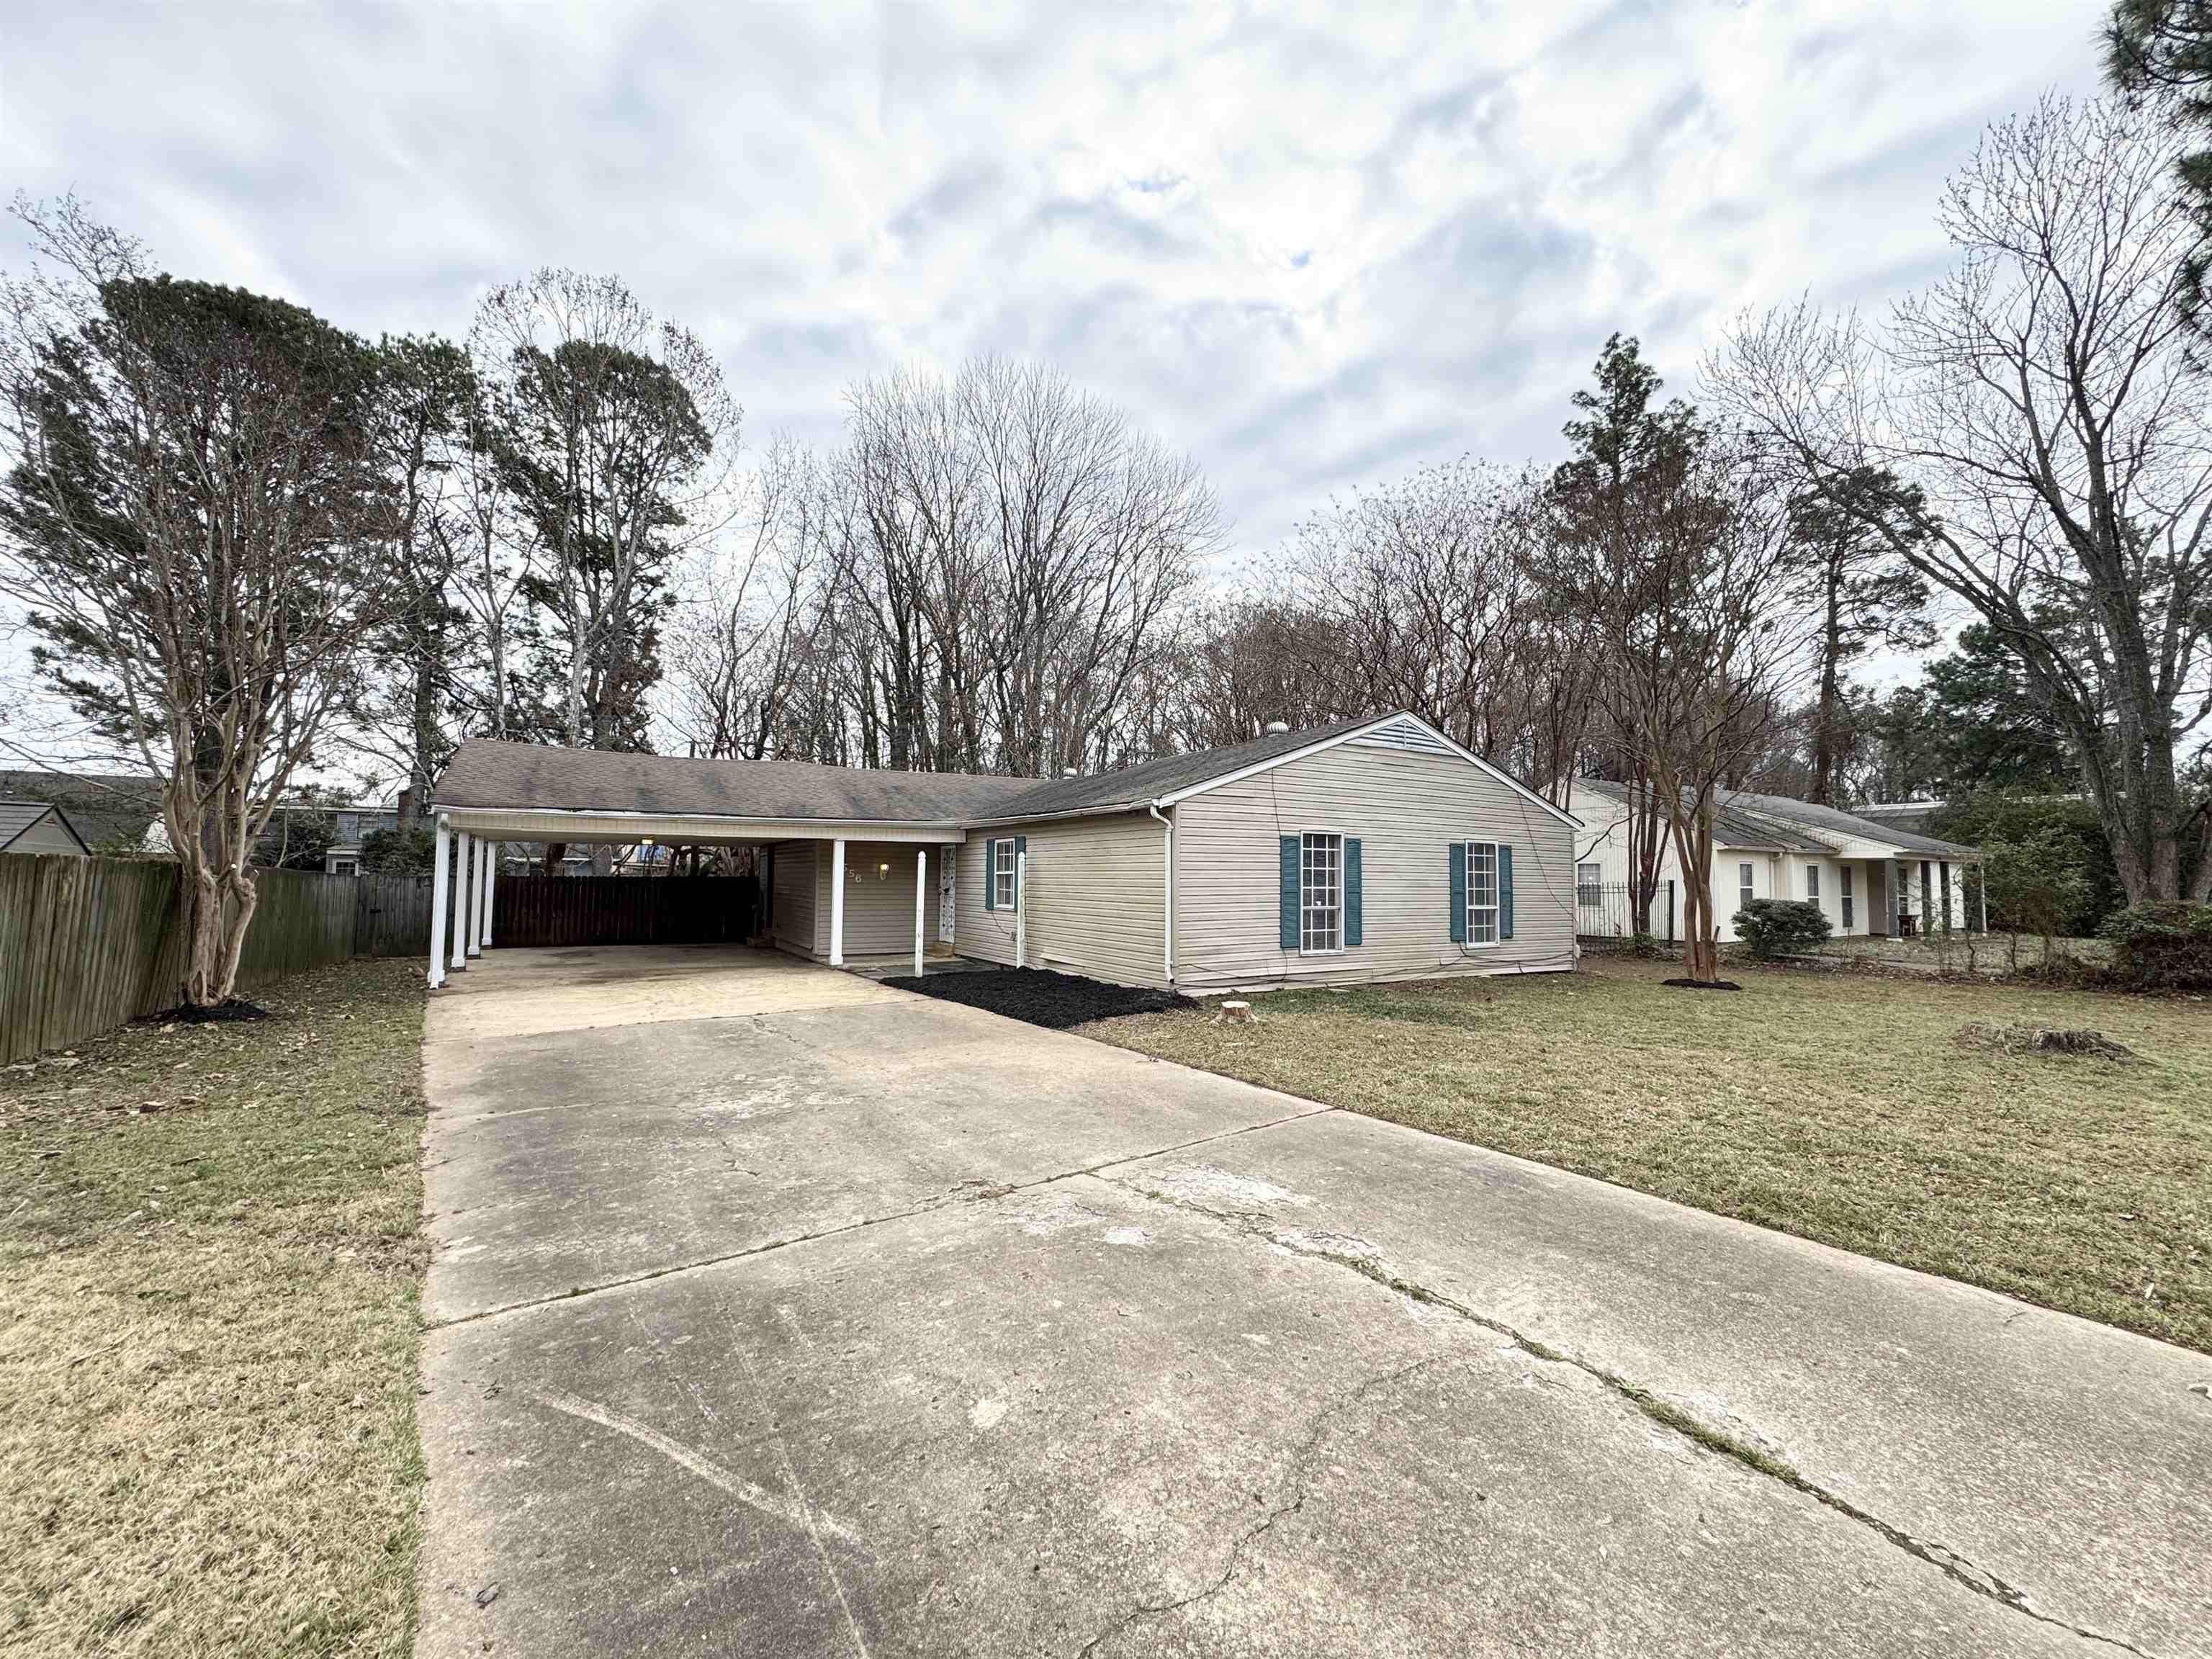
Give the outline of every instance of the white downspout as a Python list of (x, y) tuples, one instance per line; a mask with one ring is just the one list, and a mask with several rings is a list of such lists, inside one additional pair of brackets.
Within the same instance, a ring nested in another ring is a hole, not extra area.
[(1026, 967), (1025, 917), (1029, 897), (1025, 850), (1017, 852), (1015, 863), (1016, 968)]
[(1164, 969), (1168, 984), (1174, 983), (1173, 906), (1174, 902), (1173, 826), (1171, 819), (1160, 814), (1157, 802), (1147, 807), (1149, 814), (1162, 824), (1164, 830)]

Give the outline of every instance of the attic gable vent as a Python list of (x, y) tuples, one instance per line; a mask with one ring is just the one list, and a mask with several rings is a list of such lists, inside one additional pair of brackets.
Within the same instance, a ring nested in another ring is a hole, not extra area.
[(1408, 719), (1399, 719), (1351, 740), (1357, 745), (1389, 748), (1444, 755), (1453, 753), (1449, 746), (1418, 722)]

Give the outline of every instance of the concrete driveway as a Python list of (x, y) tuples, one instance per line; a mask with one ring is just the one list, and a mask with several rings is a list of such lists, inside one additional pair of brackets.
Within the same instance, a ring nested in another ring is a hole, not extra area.
[(2212, 1359), (1978, 1291), (1303, 1101), (776, 957), (707, 949), (493, 952), (432, 1001), (427, 1037), (431, 1267), (421, 1418), (428, 1466), (420, 1654), (1218, 1655), (2212, 1653)]

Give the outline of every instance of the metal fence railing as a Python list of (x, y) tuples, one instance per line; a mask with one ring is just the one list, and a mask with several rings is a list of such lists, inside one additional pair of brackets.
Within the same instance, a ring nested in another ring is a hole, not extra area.
[(1632, 939), (1638, 931), (1648, 931), (1655, 939), (1671, 944), (1675, 939), (1678, 898), (1674, 880), (1662, 880), (1652, 896), (1647, 927), (1641, 927), (1635, 915), (1630, 884), (1577, 882), (1576, 888), (1576, 933), (1578, 938), (1593, 940)]

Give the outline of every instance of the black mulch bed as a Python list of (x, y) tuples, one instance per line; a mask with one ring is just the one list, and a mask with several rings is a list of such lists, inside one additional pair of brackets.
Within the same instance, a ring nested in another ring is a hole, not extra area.
[(1739, 982), (1723, 980), (1705, 981), (1683, 977), (1673, 977), (1662, 981), (1664, 986), (1675, 988), (1725, 991), (1740, 991), (1743, 988)]
[(264, 1020), (270, 1017), (267, 1011), (248, 1001), (234, 998), (220, 1004), (206, 1006), (184, 1004), (144, 1018), (145, 1023), (194, 1024)]
[(969, 1006), (1050, 1029), (1066, 1029), (1095, 1019), (1197, 1007), (1191, 1000), (1172, 992), (1114, 985), (1087, 977), (1048, 970), (1018, 969), (943, 972), (918, 977), (910, 975), (886, 977), (884, 984)]

